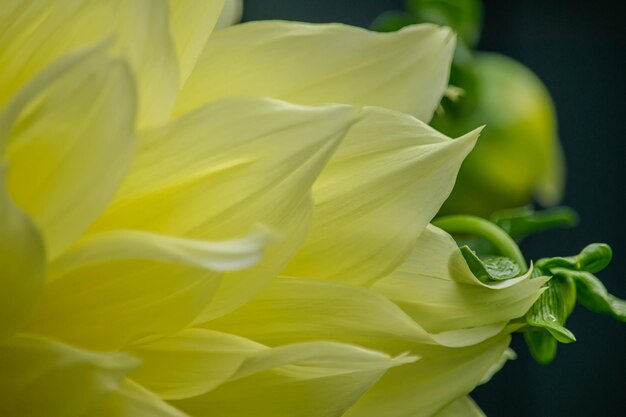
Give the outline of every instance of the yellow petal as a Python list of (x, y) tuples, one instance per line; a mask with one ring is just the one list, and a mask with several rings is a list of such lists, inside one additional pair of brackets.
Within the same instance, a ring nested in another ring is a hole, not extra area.
[(267, 349), (267, 347), (244, 338), (225, 333), (217, 332), (205, 329), (191, 328), (153, 342), (142, 344), (131, 349), (132, 354), (142, 360), (142, 366), (133, 371), (132, 378), (163, 399), (180, 399), (199, 395), (209, 391), (230, 379), (246, 359), (254, 353)]
[(282, 234), (286, 238), (273, 248), (258, 266), (249, 271), (227, 275), (211, 311), (228, 310), (241, 303), (281, 270), (300, 245), (308, 226), (310, 187), (358, 115), (352, 107), (334, 105), (314, 107), (300, 106), (263, 98), (242, 98), (216, 101), (161, 128), (149, 131), (142, 138), (137, 158), (116, 200), (98, 221), (93, 230), (124, 228), (150, 230), (159, 233), (185, 235), (196, 238), (219, 240), (246, 233), (253, 224), (262, 223)]
[(282, 240), (268, 248), (261, 262), (249, 269), (225, 274), (218, 292), (211, 302), (194, 323), (203, 323), (228, 313), (245, 303), (277, 275), (281, 271), (303, 242), (310, 225), (311, 207), (310, 198), (306, 197), (299, 206), (281, 219), (280, 229), (283, 235)]
[(212, 31), (219, 19), (222, 19), (221, 14), (233, 14), (235, 10), (231, 10), (233, 1), (217, 0), (169, 0), (170, 8), (170, 22), (172, 34), (176, 47), (180, 69), (181, 82), (183, 85), (192, 70)]
[(109, 1), (65, 0), (62, 4), (53, 0), (34, 0), (26, 2), (18, 0), (9, 0), (0, 11), (0, 27), (4, 28), (0, 36), (0, 67), (4, 69), (0, 75), (0, 105), (4, 103), (22, 86), (48, 65), (67, 53), (101, 41), (106, 38), (110, 39), (116, 52), (127, 58), (138, 77), (138, 86), (140, 93), (140, 120), (152, 124), (163, 120), (169, 113), (178, 90), (178, 72), (175, 50), (169, 29), (167, 0), (113, 0)]
[(237, 23), (241, 20), (243, 12), (243, 0), (226, 0), (224, 7), (219, 17), (216, 27), (218, 29), (227, 27), (233, 25)]
[(429, 331), (435, 333), (466, 329), (482, 330), (478, 327), (499, 324), (501, 329), (511, 320), (525, 314), (540, 294), (542, 285), (546, 282), (546, 278), (530, 278), (530, 272), (520, 277), (494, 284), (485, 284), (478, 280), (469, 268), (452, 237), (440, 229), (429, 225), (420, 237), (408, 258), (391, 274), (379, 280), (372, 286), (373, 290), (391, 299)]
[(352, 343), (397, 354), (402, 353), (416, 343), (435, 343), (433, 339), (418, 325), (393, 303), (381, 296), (367, 289), (337, 282), (291, 278), (278, 278), (250, 301), (230, 314), (207, 323), (206, 327), (243, 336), (271, 346), (314, 340), (333, 340)]
[(378, 417), (383, 416), (406, 417), (430, 417), (456, 399), (469, 393), (478, 383), (493, 363), (498, 361), (510, 342), (510, 336), (499, 336), (476, 345), (461, 348), (423, 347), (419, 353), (422, 358), (417, 362), (392, 369), (345, 414), (346, 417)]
[(68, 57), (45, 71), (13, 98), (1, 115), (0, 144), (5, 143), (8, 166), (7, 187), (14, 201), (29, 214), (41, 230), (45, 241), (48, 258), (55, 258), (86, 229), (109, 201), (130, 164), (134, 148), (134, 127), (135, 101), (134, 86), (129, 68), (120, 60), (108, 58), (100, 47)]
[(428, 25), (413, 26), (394, 33), (378, 33), (339, 24), (318, 25), (275, 21), (240, 24), (215, 32), (209, 40), (177, 101), (175, 113), (179, 114), (195, 108), (211, 100), (229, 96), (270, 96), (301, 104), (318, 104), (332, 102), (378, 106), (412, 114), (424, 121), (430, 120), (447, 86), (449, 69), (455, 46), (454, 36), (449, 29)]
[(465, 396), (456, 400), (434, 415), (433, 417), (486, 417), (482, 411), (476, 404), (469, 396)]
[(0, 339), (18, 330), (30, 315), (38, 301), (43, 284), (43, 278), (45, 270), (45, 254), (43, 242), (39, 232), (26, 215), (11, 201), (5, 186), (5, 166), (0, 162), (0, 272), (0, 324)]
[(118, 386), (120, 382), (131, 369), (138, 365), (137, 361), (125, 354), (115, 353), (111, 354), (88, 352), (49, 340), (28, 336), (18, 336), (0, 343), (0, 415), (5, 416), (52, 417), (76, 417), (81, 416), (98, 401)]
[(304, 246), (287, 268), (286, 275), (334, 279), (360, 284), (367, 283), (392, 271), (408, 254), (422, 230), (434, 216), (451, 190), (461, 163), (476, 141), (478, 130), (454, 140), (447, 138), (413, 117), (377, 108), (368, 108), (364, 118), (354, 125), (312, 189), (315, 202), (312, 229)]
[[(286, 345), (261, 351), (247, 359), (233, 376), (231, 380), (237, 380), (249, 377), (268, 370), (281, 370), (291, 373), (285, 367), (296, 365), (306, 367), (310, 365), (314, 368), (322, 368), (319, 370), (333, 374), (354, 371), (358, 372), (380, 370), (385, 371), (389, 368), (415, 362), (418, 358), (414, 356), (410, 356), (405, 353), (394, 357), (378, 351), (366, 349), (355, 345), (326, 341), (315, 341), (311, 342)], [(295, 374), (299, 373), (297, 369), (291, 369)], [(309, 373), (303, 369), (303, 374)]]
[(153, 393), (134, 382), (126, 378), (112, 393), (108, 395), (95, 407), (90, 410), (84, 417), (188, 417), (187, 415), (161, 400)]
[(258, 260), (267, 241), (266, 237), (253, 234), (246, 238), (218, 243), (195, 241), (136, 232), (114, 232), (91, 236), (67, 253), (51, 266), (52, 273), (36, 313), (27, 326), (28, 331), (49, 335), (83, 346), (100, 349), (116, 349), (140, 339), (174, 333), (189, 324), (207, 305), (219, 285), (220, 271), (246, 267)]
[(260, 222), (272, 226), (279, 224), (282, 216), (297, 207), (308, 194), (311, 185), (347, 131), (357, 118), (355, 110), (347, 106), (333, 105), (314, 107), (300, 106), (264, 98), (221, 99), (160, 128), (148, 130), (140, 139), (140, 145), (132, 168), (111, 206), (91, 230), (126, 228), (146, 230), (162, 233), (202, 237), (228, 237), (246, 230), (253, 224)]
[(239, 416), (280, 417), (314, 417), (339, 416), (378, 380), (390, 367), (402, 365), (415, 360), (409, 357), (390, 358), (386, 355), (354, 346), (328, 342), (313, 342), (286, 346), (279, 348), (265, 350), (245, 361), (231, 381), (203, 395), (172, 402), (175, 406), (197, 417), (213, 416), (218, 409), (221, 417)]

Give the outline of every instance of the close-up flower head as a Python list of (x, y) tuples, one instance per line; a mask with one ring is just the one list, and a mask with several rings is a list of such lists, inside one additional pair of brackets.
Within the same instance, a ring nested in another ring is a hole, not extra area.
[[(543, 256), (526, 258), (519, 245), (520, 239), (545, 229), (574, 225), (577, 215), (566, 206), (536, 211), (526, 206), (535, 200), (547, 207), (557, 204), (564, 194), (565, 172), (550, 95), (530, 70), (508, 58), (474, 51), (476, 33), (461, 25), (474, 9), (448, 10), (436, 1), (410, 2), (414, 8), (381, 16), (369, 29), (344, 24), (242, 19), (245, 4), (235, 0), (0, 0), (0, 417), (465, 417), (485, 416), (469, 394), (517, 356), (509, 345), (516, 332), (536, 361), (545, 365), (555, 358), (558, 344), (577, 340), (565, 323), (576, 304), (626, 322), (626, 302), (610, 294), (595, 275), (608, 265), (614, 253), (606, 243), (592, 243), (573, 256), (558, 247)], [(516, 122), (529, 107), (515, 104), (516, 91), (528, 92), (527, 106), (540, 112), (521, 132)]]

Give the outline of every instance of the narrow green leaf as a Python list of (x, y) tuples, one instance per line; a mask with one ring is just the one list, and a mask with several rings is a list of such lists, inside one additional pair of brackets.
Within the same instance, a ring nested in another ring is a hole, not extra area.
[(550, 271), (554, 268), (562, 268), (572, 270), (577, 270), (577, 262), (576, 257), (554, 257), (552, 258), (547, 258), (541, 259), (536, 262), (537, 267), (543, 270)]
[(595, 243), (589, 245), (583, 249), (577, 258), (577, 265), (579, 270), (595, 273), (599, 272), (605, 268), (610, 262), (612, 258), (612, 249), (607, 244)]
[(577, 296), (578, 301), (589, 310), (595, 312), (609, 315), (621, 321), (626, 322), (626, 301), (612, 295), (607, 290), (600, 280), (591, 273), (584, 271), (573, 271), (561, 268), (555, 268), (551, 272), (558, 276), (563, 276), (572, 279), (576, 286)]
[(480, 259), (468, 246), (462, 246), (460, 250), (472, 272), (482, 282), (487, 283), (497, 281), (502, 281), (514, 278), (522, 274), (520, 267), (515, 262), (508, 258), (504, 257), (492, 257), (484, 259)]
[(537, 263), (537, 266), (545, 270), (551, 270), (555, 268), (562, 268), (572, 270), (584, 271), (594, 273), (601, 271), (609, 264), (612, 258), (612, 251), (609, 245), (599, 243), (595, 243), (587, 246), (577, 255), (568, 257), (557, 257), (540, 259)]
[(507, 232), (513, 239), (521, 239), (529, 235), (548, 230), (559, 228), (574, 227), (578, 222), (578, 216), (576, 212), (570, 208), (566, 207), (557, 207), (536, 212), (529, 206), (520, 207), (520, 208), (498, 211), (491, 216), (491, 220)]

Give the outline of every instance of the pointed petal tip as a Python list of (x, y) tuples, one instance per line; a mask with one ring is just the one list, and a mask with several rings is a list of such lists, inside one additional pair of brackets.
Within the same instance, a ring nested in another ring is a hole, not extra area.
[(417, 24), (408, 25), (395, 32), (387, 32), (390, 33), (397, 33), (408, 34), (418, 32), (429, 32), (435, 36), (441, 36), (446, 43), (455, 39), (456, 38), (456, 34), (453, 29), (447, 26), (439, 25), (432, 23), (419, 23)]
[(464, 158), (472, 151), (476, 144), (485, 126), (483, 125), (453, 140), (455, 143), (459, 143), (464, 149)]
[(426, 32), (428, 37), (433, 40), (433, 50), (441, 54), (445, 54), (449, 55), (449, 61), (451, 62), (455, 52), (457, 43), (457, 34), (452, 28), (429, 23), (421, 23), (404, 27), (395, 33), (407, 36), (408, 37), (417, 37), (422, 38)]
[(479, 138), (486, 126), (487, 125), (482, 125), (478, 127), (465, 134), (457, 139), (472, 138), (473, 140), (477, 140)]

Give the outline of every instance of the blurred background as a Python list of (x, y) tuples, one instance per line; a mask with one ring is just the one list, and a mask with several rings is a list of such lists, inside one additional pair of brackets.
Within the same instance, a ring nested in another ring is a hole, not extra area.
[[(626, 87), (623, 74), (626, 63), (626, 34), (620, 2), (605, 0), (586, 2), (547, 0), (484, 0), (484, 29), (477, 49), (499, 52), (519, 60), (534, 71), (546, 85), (556, 105), (560, 136), (567, 164), (567, 184), (563, 203), (576, 209), (580, 215), (580, 224), (576, 229), (552, 231), (530, 237), (521, 245), (528, 259), (575, 254), (590, 242), (607, 242), (614, 249), (614, 261), (599, 276), (613, 294), (626, 299), (626, 245), (624, 237), (626, 222), (626, 200), (624, 188), (626, 125)], [(488, 385), (478, 388), (472, 395), (490, 417), (618, 416), (626, 415), (626, 326), (606, 316), (597, 315), (578, 307), (567, 323), (579, 341), (569, 345), (560, 345), (557, 357), (551, 365), (543, 366), (533, 362), (521, 337), (517, 336), (512, 344), (519, 358), (509, 363)], [(315, 22), (338, 22), (367, 27), (384, 11), (403, 9), (403, 0), (319, 0), (308, 2), (288, 0), (246, 0), (244, 20), (281, 19)]]

